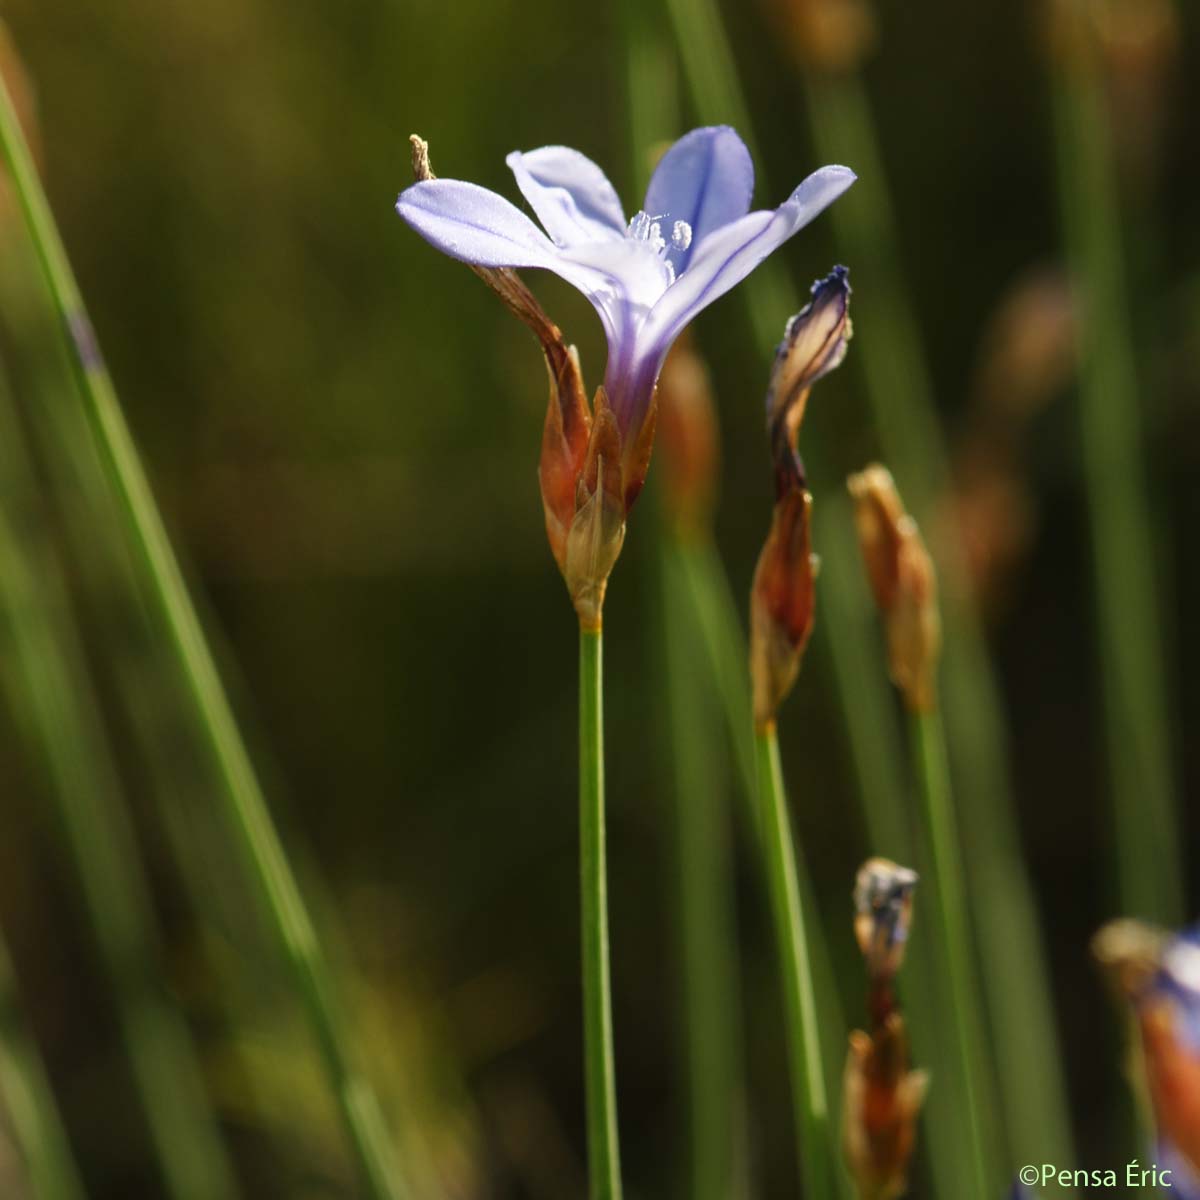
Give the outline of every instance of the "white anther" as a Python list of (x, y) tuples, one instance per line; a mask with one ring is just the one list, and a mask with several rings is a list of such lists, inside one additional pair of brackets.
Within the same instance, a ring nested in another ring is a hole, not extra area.
[(690, 246), (692, 239), (692, 228), (686, 221), (676, 220), (673, 226), (671, 244), (674, 249), (685, 252)]

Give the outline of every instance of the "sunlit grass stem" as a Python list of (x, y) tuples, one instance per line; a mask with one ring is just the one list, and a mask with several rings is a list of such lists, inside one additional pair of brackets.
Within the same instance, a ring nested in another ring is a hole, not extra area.
[[(715, 545), (707, 538), (694, 538), (679, 549), (714, 686), (722, 708), (727, 736), (733, 751), (746, 828), (761, 855), (764, 833), (759, 798), (758, 767), (754, 734), (751, 693), (744, 652), (746, 636), (728, 578)], [(810, 966), (814, 982), (820, 1028), (839, 1033), (820, 1040), (831, 1111), (835, 1111), (846, 1050), (840, 1034), (847, 1028), (826, 936), (820, 920), (810, 871), (802, 845), (794, 840), (794, 860)]]
[(838, 1194), (838, 1178), (822, 1060), (821, 1036), (795, 864), (796, 854), (783, 782), (776, 729), (773, 722), (756, 731), (756, 757), (763, 840), (777, 950), (783, 981), (785, 1024), (800, 1171), (806, 1197), (831, 1198)]
[(1143, 445), (1141, 402), (1132, 337), (1120, 215), (1109, 128), (1090, 29), (1080, 16), (1077, 37), (1059, 50), (1057, 76), (1054, 82), (1059, 199), (1067, 256), (1079, 306), (1080, 404), (1083, 462), (1089, 510), (1111, 794), (1115, 818), (1117, 880), (1123, 914), (1174, 926), (1185, 916), (1180, 834), (1170, 740), (1162, 628), (1163, 610), (1157, 590), (1156, 539)]
[(329, 972), (228, 703), (109, 376), (103, 364), (75, 279), (17, 120), (8, 88), (0, 88), (0, 144), (44, 279), (75, 369), (79, 390), (114, 491), (119, 500), (145, 588), (146, 597), (167, 630), (201, 720), (222, 782), (222, 796), (230, 826), (240, 845), (311, 1024), (369, 1193), (376, 1200), (395, 1200), (403, 1194), (375, 1094), (367, 1080), (352, 1063), (348, 1035), (337, 1006)]
[(44, 532), (41, 496), (6, 378), (0, 374), (0, 492), (7, 500), (0, 512), (0, 620), (7, 643), (0, 657), (13, 711), (46, 775), (103, 967), (113, 990), (123, 1039), (166, 1186), (174, 1200), (197, 1200), (235, 1194), (234, 1178), (207, 1093), (190, 1032), (159, 983), (161, 950), (148, 877), (140, 859), (136, 835), (99, 713), (101, 704), (92, 683), (54, 548)]
[(701, 622), (688, 574), (694, 539), (664, 528), (659, 538), (663, 656), (671, 739), (673, 831), (678, 865), (679, 917), (684, 987), (684, 1042), (687, 1067), (689, 1176), (685, 1194), (692, 1200), (730, 1200), (745, 1193), (744, 1144), (746, 1123), (736, 928), (736, 899), (732, 866), (732, 808), (729, 802), (730, 770), (719, 683), (707, 654)]
[(579, 662), (579, 770), (581, 917), (584, 1008), (584, 1036), (590, 1200), (620, 1200), (622, 1193), (616, 1105), (608, 925), (603, 732), (602, 630), (581, 628)]
[(25, 1017), (7, 945), (0, 938), (0, 1097), (31, 1188), (32, 1200), (83, 1200), (84, 1193), (60, 1114), (41, 1056)]
[(934, 952), (943, 994), (949, 994), (949, 1028), (943, 1028), (943, 1036), (952, 1038), (964, 1081), (965, 1111), (959, 1115), (961, 1135), (967, 1145), (976, 1196), (999, 1194), (1005, 1185), (1005, 1172), (998, 1171), (992, 1155), (992, 1140), (985, 1135), (988, 1087), (983, 1002), (976, 979), (960, 845), (940, 715), (933, 711), (913, 713), (909, 716), (925, 853), (926, 875), (922, 886), (936, 926)]

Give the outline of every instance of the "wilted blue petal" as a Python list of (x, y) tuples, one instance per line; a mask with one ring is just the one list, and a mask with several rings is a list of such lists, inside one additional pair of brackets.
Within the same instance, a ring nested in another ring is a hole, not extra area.
[(603, 171), (584, 155), (568, 147), (550, 146), (526, 153), (512, 152), (506, 159), (522, 193), (556, 243), (564, 248), (591, 240), (613, 240), (624, 236), (626, 221), (619, 198)]
[(684, 250), (674, 249), (669, 252), (677, 273), (687, 270), (701, 242), (716, 229), (746, 215), (749, 209), (754, 183), (754, 168), (748, 151), (736, 132), (726, 125), (696, 129), (675, 142), (659, 162), (648, 187), (644, 208), (647, 213), (663, 219), (666, 230), (676, 221), (686, 222), (691, 230), (690, 247)]
[(755, 211), (714, 232), (701, 244), (688, 267), (655, 308), (643, 331), (643, 339), (661, 348), (663, 356), (675, 338), (694, 316), (738, 283), (777, 248), (821, 212), (853, 183), (856, 177), (847, 167), (827, 166), (810, 175), (776, 211)]

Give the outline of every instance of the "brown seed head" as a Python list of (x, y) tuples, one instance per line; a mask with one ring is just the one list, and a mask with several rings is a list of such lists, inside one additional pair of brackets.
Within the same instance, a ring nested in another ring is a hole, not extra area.
[(936, 667), (940, 651), (941, 633), (934, 566), (914, 520), (906, 513), (889, 471), (875, 464), (848, 479), (848, 488), (855, 502), (856, 526), (870, 584), (886, 626), (890, 674), (912, 711), (931, 711), (936, 705)]
[(908, 1169), (916, 1134), (917, 1121), (929, 1084), (926, 1072), (910, 1070), (907, 1033), (901, 1013), (893, 1012), (871, 1036), (862, 1031), (852, 1032), (844, 1079), (843, 1106), (843, 1148), (847, 1164), (858, 1187), (860, 1200), (895, 1200), (906, 1191)]
[(853, 896), (855, 913), (854, 930), (870, 976), (891, 979), (903, 964), (912, 918), (913, 896), (918, 880), (916, 872), (887, 859), (875, 857), (866, 861), (857, 873)]

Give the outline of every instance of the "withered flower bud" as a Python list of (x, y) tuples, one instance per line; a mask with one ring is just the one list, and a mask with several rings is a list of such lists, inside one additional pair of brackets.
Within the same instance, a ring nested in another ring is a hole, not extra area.
[(1159, 968), (1164, 948), (1170, 936), (1165, 931), (1137, 920), (1124, 918), (1108, 922), (1092, 937), (1091, 948), (1093, 956), (1123, 996), (1132, 1001), (1140, 997), (1152, 981)]
[(750, 661), (755, 721), (760, 729), (769, 725), (795, 680), (814, 623), (817, 562), (811, 551), (810, 529), (812, 496), (805, 490), (797, 488), (786, 493), (775, 505), (771, 528), (758, 560), (751, 593)]
[(889, 471), (878, 464), (848, 478), (848, 490), (855, 501), (858, 536), (874, 598), (885, 622), (891, 676), (912, 712), (931, 711), (936, 705), (936, 665), (940, 653), (941, 633), (935, 569), (913, 518), (906, 513)]
[(902, 965), (911, 922), (913, 895), (918, 879), (916, 872), (883, 858), (872, 858), (862, 865), (857, 875), (853, 897), (855, 910), (854, 927), (856, 937), (871, 977), (893, 977)]
[(917, 880), (915, 872), (878, 857), (865, 863), (858, 873), (854, 894), (856, 935), (868, 969), (868, 1004), (872, 1030), (852, 1032), (844, 1079), (843, 1149), (861, 1200), (893, 1200), (903, 1194), (916, 1133), (916, 1123), (929, 1084), (926, 1072), (911, 1070), (907, 1031), (892, 988), (893, 976), (901, 964), (911, 918), (912, 896)]
[(837, 266), (829, 276), (813, 285), (810, 303), (787, 323), (784, 339), (775, 356), (767, 398), (767, 421), (774, 468), (776, 501), (771, 528), (759, 558), (752, 587), (750, 665), (753, 685), (755, 721), (760, 728), (769, 725), (795, 680), (814, 624), (817, 563), (811, 547), (811, 498), (797, 448), (799, 430), (813, 383), (842, 363), (850, 335), (848, 271)]
[(669, 515), (678, 533), (694, 533), (706, 529), (711, 516), (719, 458), (719, 438), (710, 378), (704, 362), (694, 349), (689, 334), (685, 331), (668, 356), (660, 376), (658, 388), (658, 442), (663, 471), (662, 492)]
[(812, 285), (809, 303), (787, 323), (783, 340), (777, 349), (766, 399), (767, 423), (776, 470), (777, 499), (793, 485), (803, 486), (805, 482), (803, 467), (797, 453), (798, 434), (812, 386), (844, 361), (852, 333), (848, 309), (850, 293), (847, 268), (837, 265), (828, 276)]

